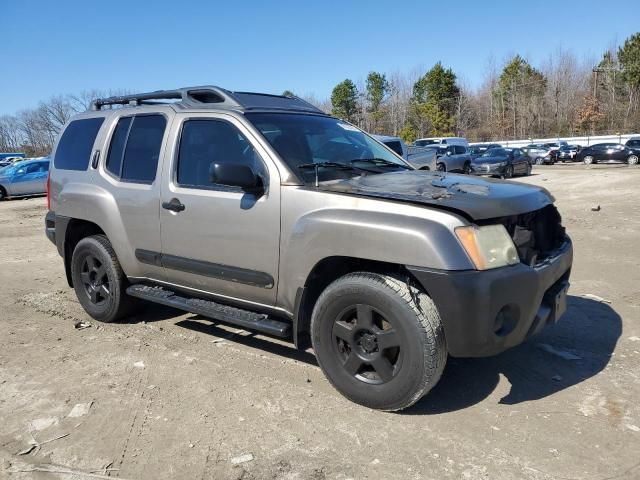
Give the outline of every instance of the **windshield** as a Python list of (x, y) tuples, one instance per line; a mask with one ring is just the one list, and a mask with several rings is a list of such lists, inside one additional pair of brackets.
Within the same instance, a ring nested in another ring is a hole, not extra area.
[(1, 167), (0, 168), (0, 175), (13, 175), (17, 169), (17, 166), (15, 165), (7, 165), (9, 166)]
[(405, 162), (382, 145), (355, 127), (332, 117), (314, 115), (279, 113), (247, 113), (246, 117), (250, 120), (287, 164), (306, 181), (313, 181), (317, 173), (321, 181), (343, 178), (349, 178), (364, 173), (380, 173), (409, 168)]
[(508, 151), (502, 148), (491, 148), (481, 155), (481, 157), (485, 157), (504, 156), (508, 156)]

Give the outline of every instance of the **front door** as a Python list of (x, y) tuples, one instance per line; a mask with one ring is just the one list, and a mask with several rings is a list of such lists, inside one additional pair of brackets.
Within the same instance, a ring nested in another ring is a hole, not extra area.
[(44, 193), (44, 183), (45, 185), (48, 171), (45, 165), (47, 162), (34, 162), (26, 165), (21, 168), (18, 168), (12, 180), (12, 195), (27, 195), (37, 193)]
[[(267, 153), (250, 131), (235, 116), (222, 114), (182, 114), (177, 117), (172, 133), (174, 155), (169, 168), (163, 174), (161, 220), (162, 263), (168, 282), (225, 297), (237, 298), (267, 305), (275, 304), (279, 256), (280, 224), (280, 178), (277, 170), (268, 157)], [(261, 178), (264, 188), (256, 193), (251, 193), (234, 186), (212, 183), (211, 172), (215, 164), (247, 165)]]

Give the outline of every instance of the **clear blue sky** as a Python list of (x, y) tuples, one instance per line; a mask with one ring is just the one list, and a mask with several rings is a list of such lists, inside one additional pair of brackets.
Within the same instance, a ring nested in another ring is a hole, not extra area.
[(449, 0), (436, 2), (389, 0), (350, 1), (346, 0), (298, 1), (219, 1), (164, 0), (142, 1), (0, 0), (0, 115), (36, 105), (51, 95), (85, 90), (125, 88), (142, 91), (212, 83), (231, 89), (280, 93), (285, 89), (326, 98), (335, 84), (345, 78), (363, 79), (370, 70), (385, 72), (430, 66), (440, 60), (473, 86), (479, 85), (490, 57), (500, 62), (509, 54), (520, 53), (538, 66), (558, 46), (574, 52), (580, 57), (597, 56), (614, 41), (620, 42), (640, 29), (639, 0), (593, 1), (558, 0), (545, 2)]

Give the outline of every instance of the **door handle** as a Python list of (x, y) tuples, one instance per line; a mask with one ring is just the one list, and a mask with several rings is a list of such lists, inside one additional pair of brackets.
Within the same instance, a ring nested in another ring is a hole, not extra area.
[(163, 201), (162, 206), (164, 209), (176, 212), (180, 212), (184, 210), (185, 210), (185, 205), (180, 202), (178, 198), (173, 198), (168, 202), (164, 202)]

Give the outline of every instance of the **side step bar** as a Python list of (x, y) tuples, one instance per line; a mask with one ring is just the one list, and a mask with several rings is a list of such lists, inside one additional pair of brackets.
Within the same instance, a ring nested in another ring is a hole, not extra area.
[(155, 287), (137, 284), (128, 287), (126, 291), (128, 295), (145, 300), (157, 303), (204, 316), (226, 323), (230, 323), (245, 328), (282, 338), (291, 336), (291, 325), (286, 322), (273, 319), (267, 315), (220, 304), (215, 302), (196, 298), (183, 297), (174, 292), (161, 287)]

